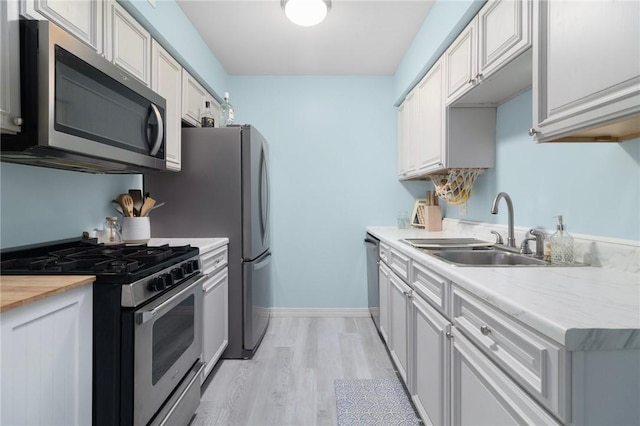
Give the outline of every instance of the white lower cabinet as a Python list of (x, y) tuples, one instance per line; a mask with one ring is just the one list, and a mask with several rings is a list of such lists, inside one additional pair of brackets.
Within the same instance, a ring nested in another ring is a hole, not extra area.
[(402, 379), (407, 383), (408, 379), (407, 373), (408, 365), (408, 328), (409, 322), (408, 313), (409, 303), (408, 298), (411, 293), (410, 287), (403, 282), (393, 271), (390, 275), (389, 306), (389, 331), (388, 344), (392, 358)]
[[(562, 424), (559, 419), (567, 419), (565, 392), (566, 382), (565, 377), (566, 353), (561, 347), (538, 335), (460, 288), (446, 277), (394, 247), (385, 250), (388, 256), (380, 261), (381, 323), (384, 328), (384, 317), (388, 317), (387, 344), (391, 357), (407, 389), (422, 420), (429, 425), (513, 425), (520, 424), (545, 425)], [(387, 304), (383, 302), (384, 292), (388, 298)]]
[(93, 285), (86, 285), (4, 312), (0, 315), (1, 331), (1, 390), (0, 425), (90, 425), (92, 420), (92, 301)]
[(412, 352), (412, 366), (410, 370), (411, 380), (410, 392), (417, 410), (427, 424), (436, 425), (444, 425), (449, 424), (449, 396), (450, 345), (449, 340), (451, 323), (414, 292), (412, 298), (411, 315), (411, 324), (412, 336), (410, 345)]
[(379, 292), (380, 314), (380, 333), (385, 343), (388, 344), (389, 316), (389, 302), (390, 280), (390, 268), (380, 261), (379, 272)]
[(228, 269), (225, 268), (214, 276), (208, 279), (203, 285), (204, 298), (203, 299), (203, 360), (205, 363), (204, 378), (206, 378), (222, 355), (228, 344)]
[(228, 330), (228, 251), (226, 245), (215, 249), (201, 252), (200, 260), (203, 273), (208, 274), (209, 278), (203, 285), (203, 322), (202, 326), (203, 358), (205, 365), (202, 380), (205, 380), (221, 357), (228, 344), (229, 337)]
[(552, 425), (561, 424), (543, 409), (527, 394), (459, 332), (453, 327), (452, 332), (453, 341), (452, 350), (452, 369), (451, 380), (452, 414), (451, 425), (485, 425), (489, 426), (500, 425)]
[[(380, 314), (382, 327), (388, 326), (385, 340), (394, 363), (424, 423), (431, 425), (594, 425), (640, 425), (640, 350), (631, 338), (616, 349), (600, 349), (596, 331), (592, 339), (577, 343), (567, 336), (565, 346), (533, 329), (456, 282), (445, 271), (438, 272), (404, 249), (402, 242), (395, 247), (381, 241), (380, 258)], [(621, 339), (631, 335), (621, 331)]]

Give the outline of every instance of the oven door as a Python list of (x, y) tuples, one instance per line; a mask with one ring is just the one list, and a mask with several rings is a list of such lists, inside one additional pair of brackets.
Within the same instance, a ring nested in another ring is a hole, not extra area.
[(134, 364), (134, 414), (134, 425), (146, 425), (200, 357), (202, 350), (201, 333), (202, 311), (202, 284), (208, 278), (200, 273), (156, 300), (135, 311), (134, 342), (135, 347)]

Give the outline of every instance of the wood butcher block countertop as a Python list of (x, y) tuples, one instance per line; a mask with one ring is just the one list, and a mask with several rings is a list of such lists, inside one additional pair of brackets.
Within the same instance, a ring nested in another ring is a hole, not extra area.
[(78, 275), (76, 276), (0, 276), (0, 312), (2, 312), (40, 300), (95, 281), (95, 276)]

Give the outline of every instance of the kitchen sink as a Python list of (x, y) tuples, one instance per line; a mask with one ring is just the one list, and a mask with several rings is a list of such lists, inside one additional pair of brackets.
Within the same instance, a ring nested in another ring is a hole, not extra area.
[(408, 238), (401, 241), (416, 248), (431, 249), (462, 248), (484, 247), (488, 248), (494, 245), (493, 243), (473, 238)]
[(505, 251), (497, 250), (441, 250), (437, 251), (427, 251), (427, 253), (440, 259), (446, 262), (460, 266), (489, 266), (493, 267), (500, 266), (551, 266), (551, 263), (544, 260)]

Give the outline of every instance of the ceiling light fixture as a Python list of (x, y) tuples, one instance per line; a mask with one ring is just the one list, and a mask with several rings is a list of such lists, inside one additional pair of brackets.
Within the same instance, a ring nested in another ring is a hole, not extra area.
[(281, 0), (281, 6), (289, 20), (298, 25), (307, 27), (316, 25), (324, 20), (331, 6), (331, 0)]

